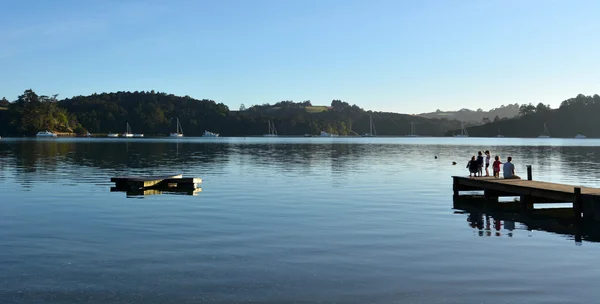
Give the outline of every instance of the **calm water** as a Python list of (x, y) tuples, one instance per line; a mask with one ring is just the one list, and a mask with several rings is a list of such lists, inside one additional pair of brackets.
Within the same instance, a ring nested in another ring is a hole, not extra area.
[[(600, 297), (600, 242), (585, 233), (581, 242), (567, 228), (551, 221), (519, 222), (507, 217), (453, 209), (451, 175), (468, 173), (464, 166), (476, 150), (489, 149), (493, 155), (513, 156), (518, 173), (524, 174), (527, 163), (533, 165), (535, 179), (600, 187), (600, 140), (436, 138), (346, 138), (126, 139), (75, 139), (19, 140), (2, 138), (0, 142), (0, 303), (593, 303)], [(167, 194), (129, 197), (124, 192), (110, 192), (110, 177), (119, 175), (180, 173), (203, 178), (202, 191), (193, 196)]]

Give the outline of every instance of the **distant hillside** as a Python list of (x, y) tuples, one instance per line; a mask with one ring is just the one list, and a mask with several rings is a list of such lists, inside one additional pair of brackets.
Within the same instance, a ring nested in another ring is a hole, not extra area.
[[(511, 119), (507, 119), (467, 128), (469, 135), (476, 137), (493, 137), (500, 134), (506, 137), (536, 137), (544, 133), (544, 123), (547, 127), (551, 137), (573, 138), (576, 134), (583, 134), (589, 137), (600, 137), (600, 119), (597, 118), (600, 113), (600, 96), (596, 94), (592, 96), (585, 96), (580, 94), (576, 97), (563, 101), (558, 109), (550, 109), (550, 107), (539, 103), (537, 107), (532, 105), (521, 105), (519, 116)], [(460, 129), (447, 132), (447, 136), (460, 133)]]
[(242, 104), (239, 111), (231, 111), (224, 104), (204, 99), (200, 100), (185, 96), (178, 96), (154, 91), (102, 93), (57, 100), (56, 96), (39, 96), (31, 89), (26, 91), (13, 102), (2, 99), (0, 106), (0, 126), (0, 136), (33, 136), (39, 131), (47, 130), (56, 132), (84, 134), (88, 132), (99, 134), (125, 131), (127, 125), (131, 126), (132, 131), (152, 135), (164, 135), (176, 130), (176, 123), (178, 119), (186, 136), (200, 136), (207, 130), (226, 136), (260, 136), (268, 132), (270, 125), (274, 126), (279, 135), (300, 136), (306, 134), (319, 135), (321, 131), (341, 135), (360, 135), (370, 131), (370, 120), (374, 126), (373, 134), (385, 136), (409, 135), (413, 124), (417, 134), (427, 136), (443, 136), (446, 132), (460, 127), (460, 121), (444, 119), (435, 119), (403, 114), (366, 111), (359, 107), (339, 100), (333, 100), (330, 105), (313, 106), (309, 101), (300, 102), (282, 101), (275, 104), (254, 105), (247, 108)]
[(430, 118), (435, 118), (439, 119), (444, 118), (452, 120), (453, 119), (472, 124), (480, 124), (490, 122), (504, 118), (513, 118), (519, 114), (519, 104), (515, 104), (503, 105), (498, 108), (495, 108), (488, 111), (484, 111), (480, 109), (474, 111), (469, 109), (462, 109), (458, 111), (444, 111), (438, 110), (435, 112), (418, 114), (420, 116)]

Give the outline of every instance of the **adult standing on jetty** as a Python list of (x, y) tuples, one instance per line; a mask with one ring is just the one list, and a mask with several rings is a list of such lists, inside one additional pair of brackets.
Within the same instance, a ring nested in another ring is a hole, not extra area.
[(490, 159), (491, 157), (490, 152), (491, 151), (487, 150), (485, 152), (485, 169), (486, 175), (484, 176), (490, 176), (489, 173)]
[(481, 177), (483, 174), (482, 175), (484, 160), (481, 150), (480, 152), (479, 150), (477, 158), (478, 170), (478, 175)]
[(512, 164), (512, 158), (513, 157), (509, 156), (506, 163), (504, 163), (503, 170), (504, 178), (507, 179), (521, 179), (519, 176), (515, 175), (514, 164)]

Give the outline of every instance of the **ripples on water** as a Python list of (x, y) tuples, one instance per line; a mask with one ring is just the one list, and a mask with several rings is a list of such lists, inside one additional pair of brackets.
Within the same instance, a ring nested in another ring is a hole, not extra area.
[[(595, 287), (600, 276), (597, 261), (598, 244), (585, 241), (577, 247), (570, 228), (551, 223), (513, 222), (506, 216), (452, 210), (451, 175), (466, 175), (465, 163), (478, 150), (491, 149), (492, 155), (513, 156), (517, 171), (523, 174), (527, 163), (533, 166), (535, 179), (600, 187), (600, 140), (477, 139), (395, 138), (287, 138), (188, 139), (113, 140), (104, 139), (0, 140), (0, 303), (565, 303), (594, 302), (599, 295)], [(174, 173), (203, 178), (202, 191), (197, 196), (155, 195), (132, 199), (120, 192), (109, 192), (111, 176)]]

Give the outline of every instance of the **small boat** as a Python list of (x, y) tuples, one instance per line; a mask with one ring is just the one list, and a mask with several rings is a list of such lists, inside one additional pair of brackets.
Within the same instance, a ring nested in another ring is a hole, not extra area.
[(265, 137), (277, 137), (278, 135), (273, 122), (270, 120), (268, 120), (268, 133), (263, 135)]
[(90, 138), (88, 137), (92, 137), (92, 134), (88, 132), (83, 136)]
[(323, 137), (337, 137), (338, 135), (336, 134), (328, 133), (324, 131), (321, 131), (320, 136)]
[(57, 137), (57, 134), (46, 130), (47, 131), (41, 131), (36, 134), (37, 137)]
[(170, 133), (170, 137), (183, 137), (183, 131), (180, 124), (179, 119), (180, 118), (177, 118), (177, 122), (176, 131), (175, 133)]
[(115, 138), (119, 137), (119, 134), (118, 133), (114, 133), (110, 132), (106, 135), (108, 136), (106, 137)]
[(364, 137), (374, 137), (376, 136), (374, 132), (374, 125), (372, 121), (372, 117), (370, 114), (369, 118), (370, 116), (370, 132), (368, 133), (366, 133), (360, 136)]
[(217, 133), (215, 133), (205, 130), (203, 134), (202, 133), (202, 137), (219, 137), (219, 134)]
[(461, 133), (459, 134), (455, 134), (454, 137), (469, 137), (467, 130), (464, 125), (465, 124), (461, 124)]
[(416, 133), (415, 128), (415, 124), (414, 122), (410, 122), (411, 128), (411, 133), (405, 136), (410, 137), (418, 137), (418, 135)]
[(133, 134), (133, 137), (136, 138), (143, 138), (144, 136), (144, 134)]
[(307, 133), (303, 135), (305, 136), (303, 137), (311, 137), (314, 135)]
[(543, 134), (537, 137), (540, 138), (550, 138), (550, 136), (546, 125), (544, 122), (544, 134)]
[(129, 138), (133, 137), (133, 134), (131, 133), (131, 129), (128, 123), (127, 122), (126, 128), (126, 132), (122, 134), (121, 133), (121, 137), (124, 137)]
[(588, 138), (584, 135), (582, 134), (578, 134), (574, 137), (577, 139), (583, 139)]

